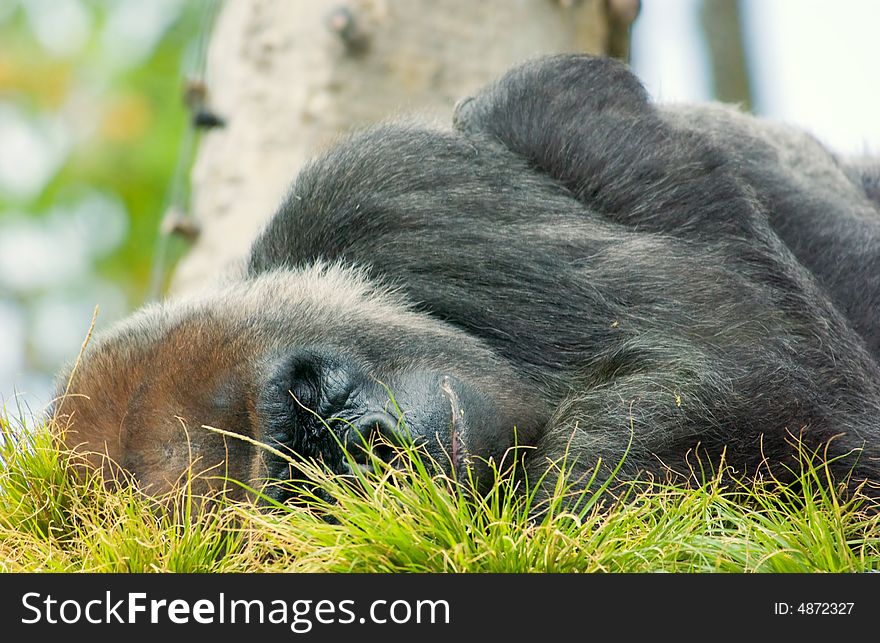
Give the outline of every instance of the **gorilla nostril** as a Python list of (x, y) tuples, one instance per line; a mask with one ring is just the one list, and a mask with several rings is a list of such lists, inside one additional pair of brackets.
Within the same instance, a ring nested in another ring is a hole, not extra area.
[(373, 412), (363, 415), (354, 422), (355, 427), (365, 438), (373, 435), (380, 436), (391, 442), (397, 442), (398, 424), (397, 419), (393, 416), (384, 412)]
[(395, 452), (395, 445), (401, 444), (398, 422), (394, 416), (384, 412), (371, 412), (362, 416), (353, 423), (351, 439), (365, 456), (367, 451), (371, 451), (375, 456), (388, 463), (393, 457)]

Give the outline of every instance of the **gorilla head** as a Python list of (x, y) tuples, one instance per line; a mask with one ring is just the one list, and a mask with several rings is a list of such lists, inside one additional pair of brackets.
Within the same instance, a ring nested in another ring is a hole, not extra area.
[[(223, 466), (213, 473), (249, 482), (286, 477), (289, 468), (282, 459), (244, 442), (202, 429), (203, 424), (235, 432), (291, 454), (319, 460), (334, 471), (345, 472), (353, 460), (366, 465), (368, 444), (383, 458), (383, 442), (420, 445), (431, 458), (461, 476), (468, 467), (479, 477), (482, 458), (500, 460), (515, 441), (514, 426), (520, 440), (533, 441), (538, 427), (546, 422), (546, 413), (526, 382), (506, 363), (467, 333), (412, 310), (404, 297), (367, 280), (363, 272), (337, 265), (315, 264), (300, 270), (271, 271), (218, 289), (200, 298), (146, 307), (89, 347), (70, 384), (73, 392), (59, 407), (74, 420), (65, 435), (68, 443), (109, 457), (154, 492), (168, 489), (196, 457), (195, 470)], [(345, 446), (353, 458), (342, 456)]]
[[(844, 164), (808, 136), (722, 108), (655, 108), (628, 69), (607, 59), (563, 55), (528, 63), (459, 105), (452, 132), (398, 124), (378, 126), (346, 141), (305, 167), (278, 211), (255, 242), (240, 277), (201, 295), (147, 307), (88, 345), (57, 408), (67, 444), (101, 464), (106, 455), (153, 493), (165, 490), (191, 465), (254, 485), (290, 475), (280, 452), (319, 462), (337, 473), (370, 463), (367, 453), (390, 459), (385, 443), (417, 446), (453, 476), (472, 475), (480, 488), (491, 481), (489, 462), (503, 460), (514, 445), (524, 448), (526, 472), (535, 478), (564, 456), (575, 475), (622, 461), (621, 474), (686, 472), (695, 446), (749, 474), (766, 462), (783, 470), (797, 457), (789, 442), (797, 436), (811, 449), (827, 446), (835, 476), (854, 482), (879, 479), (880, 343), (873, 312), (880, 303), (880, 209), (870, 190), (877, 163)], [(214, 426), (275, 448), (276, 454), (203, 427)]]

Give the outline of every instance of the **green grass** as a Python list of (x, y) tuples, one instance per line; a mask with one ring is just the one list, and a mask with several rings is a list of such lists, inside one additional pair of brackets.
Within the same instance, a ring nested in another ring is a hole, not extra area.
[(571, 511), (564, 482), (539, 508), (536, 498), (503, 476), (489, 493), (476, 499), (451, 480), (432, 474), (418, 458), (407, 458), (401, 468), (381, 467), (377, 474), (364, 474), (358, 485), (315, 469), (308, 472), (334, 500), (334, 504), (313, 496), (302, 506), (277, 506), (271, 510), (215, 498), (206, 508), (185, 483), (177, 493), (156, 500), (129, 488), (109, 489), (97, 475), (75, 476), (69, 470), (70, 455), (57, 448), (48, 427), (28, 428), (0, 413), (0, 571), (105, 572), (246, 572), (269, 571), (349, 572), (851, 572), (880, 569), (880, 515), (861, 494), (846, 500), (828, 492), (821, 462), (807, 456), (797, 483), (789, 487), (772, 480), (744, 483), (716, 476), (693, 489), (659, 484), (631, 485), (626, 502), (610, 505), (591, 495), (582, 498), (577, 513)]

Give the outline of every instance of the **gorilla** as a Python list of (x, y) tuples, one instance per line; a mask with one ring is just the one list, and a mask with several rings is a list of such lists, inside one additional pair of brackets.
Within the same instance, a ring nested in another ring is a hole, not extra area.
[[(561, 55), (529, 61), (457, 105), (451, 131), (399, 123), (381, 124), (346, 140), (307, 165), (255, 242), (239, 275), (195, 296), (147, 306), (88, 344), (78, 364), (60, 377), (63, 395), (55, 407), (67, 447), (157, 493), (167, 490), (191, 464), (252, 486), (291, 476), (285, 453), (342, 474), (394, 456), (393, 445), (415, 445), (450, 476), (469, 477), (480, 491), (491, 483), (493, 467), (515, 451), (525, 473), (535, 479), (563, 459), (574, 479), (615, 468), (620, 479), (688, 474), (695, 451), (748, 477), (768, 467), (780, 476), (798, 466), (796, 443), (827, 458), (834, 480), (844, 486), (880, 482), (880, 273), (880, 160), (840, 158), (805, 133), (743, 114), (732, 106), (654, 106), (633, 74), (620, 62), (584, 55)], [(283, 502), (292, 492), (276, 485), (265, 492)], [(249, 442), (204, 429), (205, 424), (247, 437)]]

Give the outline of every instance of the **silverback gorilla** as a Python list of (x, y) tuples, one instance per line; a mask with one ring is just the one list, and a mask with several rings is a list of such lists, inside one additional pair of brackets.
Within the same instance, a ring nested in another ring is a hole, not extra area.
[(457, 106), (451, 132), (399, 124), (379, 125), (340, 144), (304, 168), (274, 217), (256, 240), (240, 277), (200, 296), (146, 307), (88, 345), (55, 412), (66, 424), (65, 443), (100, 464), (107, 456), (153, 493), (167, 489), (193, 461), (252, 485), (289, 475), (284, 460), (250, 444), (202, 429), (203, 424), (229, 430), (343, 473), (366, 459), (365, 441), (418, 444), (449, 473), (472, 475), (481, 487), (489, 477), (486, 461), (500, 461), (514, 445), (524, 446), (524, 470), (535, 477), (565, 456), (575, 475), (623, 461), (619, 475), (686, 473), (694, 448), (748, 476), (764, 465), (781, 473), (798, 462), (794, 439), (830, 458), (834, 477), (851, 485), (880, 479), (880, 161), (842, 161), (806, 134), (750, 117), (720, 105), (661, 107), (650, 104), (638, 80), (620, 63), (579, 54), (538, 59), (519, 67)]

